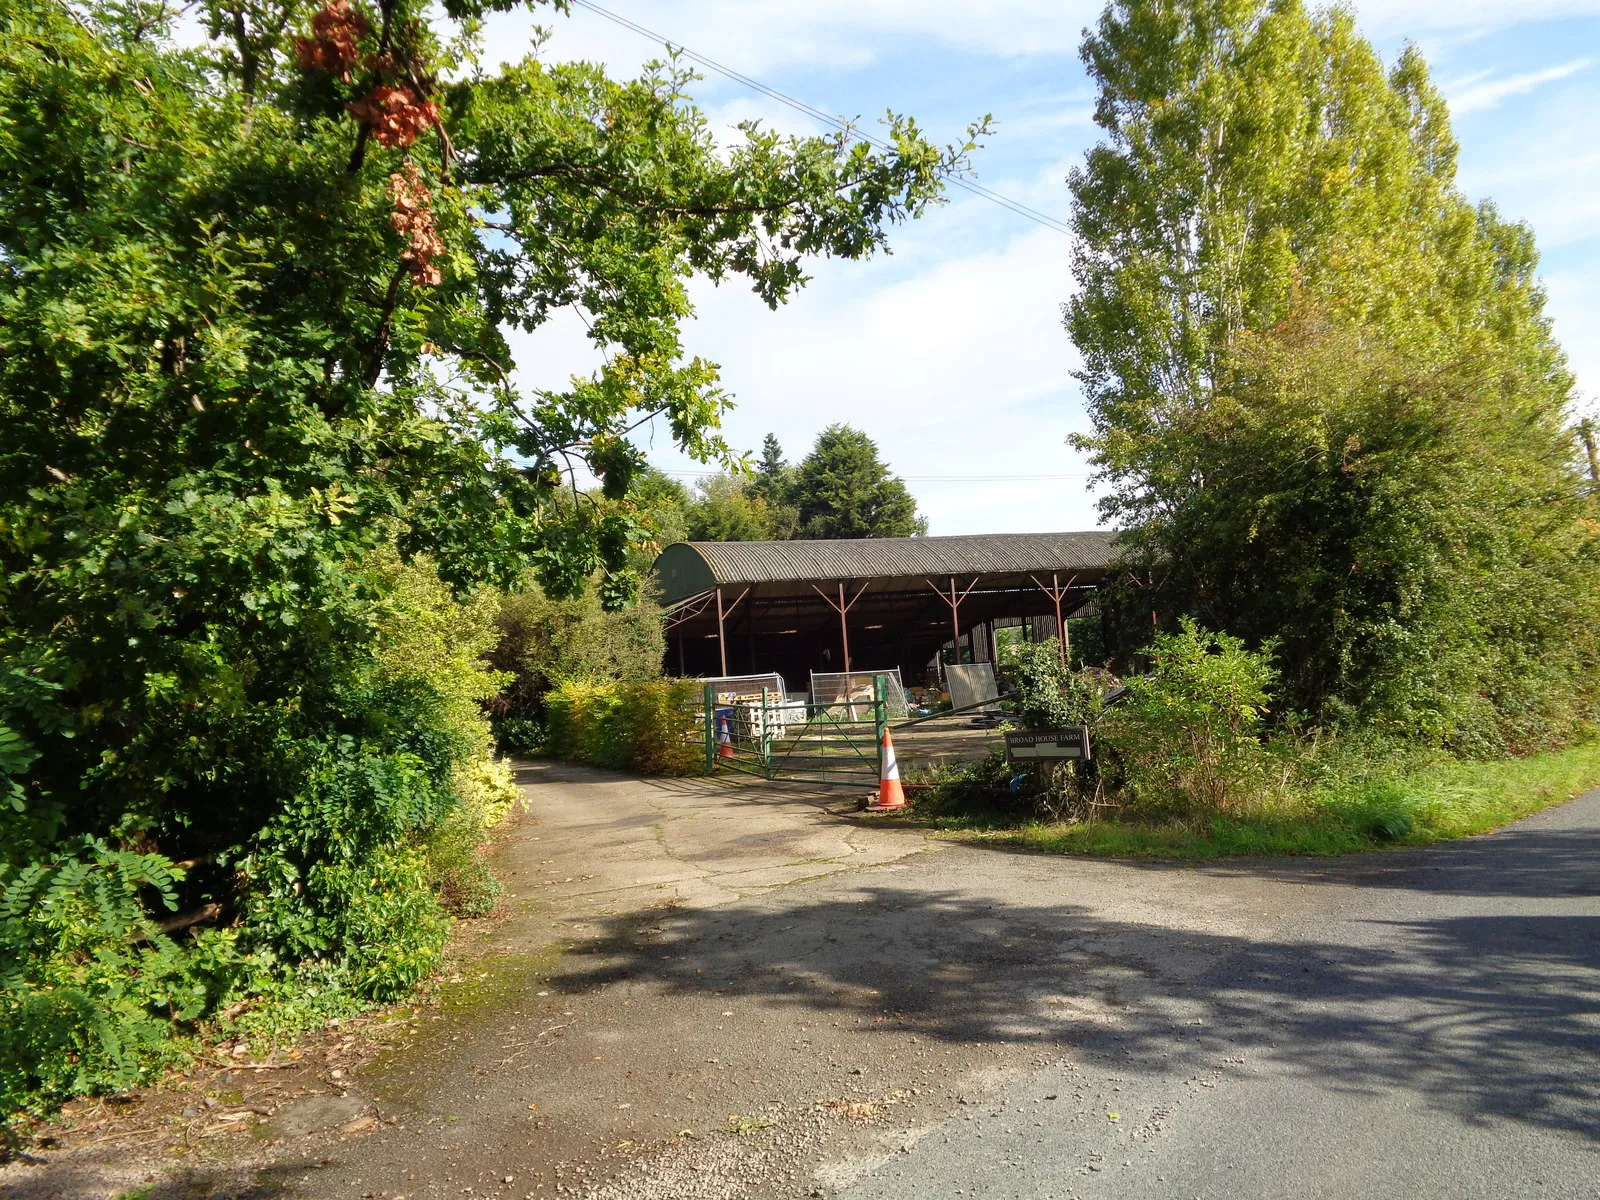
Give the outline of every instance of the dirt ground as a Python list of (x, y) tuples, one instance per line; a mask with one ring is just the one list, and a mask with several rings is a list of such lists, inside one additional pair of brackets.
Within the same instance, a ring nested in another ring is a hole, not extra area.
[[(885, 1112), (909, 1107), (923, 1092), (911, 1075), (884, 1078), (871, 1036), (900, 1024), (873, 988), (841, 986), (799, 973), (789, 986), (828, 993), (831, 1018), (797, 1023), (807, 1060), (777, 1072), (760, 1065), (768, 1035), (747, 998), (742, 958), (728, 933), (687, 932), (719, 907), (843, 873), (884, 868), (935, 847), (919, 834), (840, 819), (860, 798), (749, 781), (633, 780), (563, 765), (537, 763), (519, 772), (531, 809), (514, 817), (493, 851), (508, 894), (497, 917), (461, 926), (447, 973), (422, 1001), (329, 1029), (263, 1061), (245, 1060), (226, 1045), (184, 1077), (134, 1096), (73, 1104), (21, 1161), (0, 1171), (0, 1192), (14, 1197), (244, 1196), (310, 1188), (310, 1194), (397, 1196), (468, 1188), (480, 1196), (566, 1193), (584, 1180), (597, 1185), (635, 1154), (709, 1139), (728, 1143), (729, 1171), (796, 1172), (797, 1151), (827, 1142), (871, 1142)], [(625, 963), (654, 951), (661, 978), (640, 981)], [(328, 1172), (358, 1163), (373, 1187), (338, 1181)], [(487, 1149), (510, 1139), (514, 1153)]]

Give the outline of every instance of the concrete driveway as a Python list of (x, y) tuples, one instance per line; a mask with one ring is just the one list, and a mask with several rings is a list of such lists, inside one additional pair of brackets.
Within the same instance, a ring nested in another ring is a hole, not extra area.
[(192, 1173), (177, 1194), (514, 1200), (557, 1195), (617, 1198), (900, 1197), (1600, 1197), (1600, 792), (1493, 835), (1436, 848), (1338, 859), (1167, 866), (1063, 858), (929, 841), (916, 830), (859, 824), (827, 811), (828, 798), (771, 788), (627, 779), (568, 766), (533, 765), (521, 774), (532, 804), (498, 849), (514, 898), (504, 919), (483, 923), (439, 1011), (417, 1038), (340, 1088), (383, 1120), (358, 1136), (281, 1122), (252, 1173)]

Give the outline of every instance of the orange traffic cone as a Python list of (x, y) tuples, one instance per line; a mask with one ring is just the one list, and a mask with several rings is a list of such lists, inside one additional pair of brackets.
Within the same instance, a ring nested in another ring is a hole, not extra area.
[(728, 712), (719, 713), (719, 748), (718, 753), (720, 758), (729, 759), (735, 758), (736, 755), (731, 736), (730, 719)]
[(882, 741), (880, 787), (878, 799), (867, 806), (866, 811), (871, 812), (898, 811), (908, 806), (900, 780), (895, 752), (889, 730), (885, 727)]

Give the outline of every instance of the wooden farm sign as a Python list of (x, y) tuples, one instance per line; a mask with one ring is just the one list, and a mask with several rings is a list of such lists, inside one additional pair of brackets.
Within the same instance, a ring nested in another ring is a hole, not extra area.
[(1087, 759), (1091, 757), (1087, 727), (1075, 726), (1052, 730), (1020, 732), (1006, 732), (1005, 737), (1008, 760), (1025, 761), (1051, 759)]

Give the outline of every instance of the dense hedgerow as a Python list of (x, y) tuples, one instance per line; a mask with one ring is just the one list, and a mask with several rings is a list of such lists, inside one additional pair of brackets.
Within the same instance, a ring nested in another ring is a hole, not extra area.
[(1251, 651), (1237, 638), (1211, 632), (1184, 617), (1177, 632), (1159, 634), (1144, 651), (1150, 670), (1128, 680), (1116, 703), (1106, 704), (1098, 689), (1109, 680), (1102, 670), (1074, 676), (1060, 667), (1053, 642), (1011, 656), (1014, 720), (1023, 726), (1089, 725), (1094, 759), (1054, 765), (1013, 763), (998, 746), (984, 760), (933, 772), (914, 810), (942, 825), (1035, 848), (1078, 853), (1194, 858), (1254, 854), (1335, 854), (1399, 844), (1416, 844), (1484, 832), (1600, 784), (1600, 744), (1591, 732), (1559, 750), (1488, 762), (1377, 729), (1330, 731), (1285, 720), (1278, 714), (1277, 665), (1271, 650)]
[(560, 686), (547, 696), (548, 728), (544, 750), (553, 757), (650, 775), (687, 775), (702, 772), (705, 766), (701, 719), (704, 685), (694, 680), (665, 679), (646, 682), (598, 684), (572, 683)]
[[(288, 794), (267, 795), (273, 809), (254, 833), (181, 867), (161, 853), (120, 849), (92, 835), (66, 839), (49, 855), (0, 862), (0, 1106), (41, 1111), (73, 1095), (131, 1087), (187, 1054), (183, 1035), (209, 1027), (278, 1036), (330, 1015), (402, 996), (433, 969), (444, 943), (450, 912), (476, 916), (491, 907), (499, 889), (478, 849), (515, 796), (506, 767), (489, 759), (489, 726), (480, 704), (501, 682), (481, 661), (496, 635), (494, 595), (459, 604), (426, 562), (405, 566), (388, 551), (369, 560), (365, 574), (374, 589), (375, 634), (361, 688), (344, 694), (339, 736), (277, 745), (271, 768)], [(186, 888), (192, 909), (178, 912)]]

